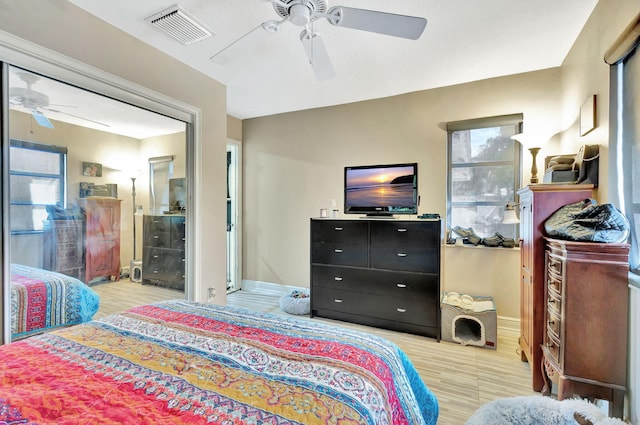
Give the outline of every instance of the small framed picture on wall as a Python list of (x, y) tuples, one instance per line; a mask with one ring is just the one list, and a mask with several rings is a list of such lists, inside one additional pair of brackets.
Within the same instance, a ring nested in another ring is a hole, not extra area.
[(83, 162), (82, 164), (83, 176), (96, 177), (101, 177), (102, 175), (102, 164), (98, 163), (90, 162)]

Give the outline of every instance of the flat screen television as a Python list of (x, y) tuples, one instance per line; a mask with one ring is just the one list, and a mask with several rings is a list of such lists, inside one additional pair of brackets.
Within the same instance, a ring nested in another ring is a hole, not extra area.
[(418, 193), (418, 184), (417, 163), (362, 166), (349, 166), (344, 168), (344, 213), (349, 214), (365, 214), (371, 216), (390, 216), (398, 214), (417, 214), (419, 198)]

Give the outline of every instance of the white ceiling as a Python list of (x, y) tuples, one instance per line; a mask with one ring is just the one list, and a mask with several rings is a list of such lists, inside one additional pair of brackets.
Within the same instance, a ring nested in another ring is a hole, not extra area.
[[(595, 6), (598, 0), (338, 0), (329, 4), (423, 17), (429, 22), (419, 41), (414, 41), (330, 25), (324, 18), (314, 21), (314, 30), (320, 32), (337, 75), (331, 80), (319, 82), (315, 78), (299, 39), (300, 28), (286, 22), (275, 35), (259, 29), (247, 37), (232, 61), (223, 66), (210, 61), (211, 56), (266, 21), (279, 18), (268, 0), (68, 0), (92, 14), (221, 82), (227, 86), (227, 110), (229, 115), (243, 119), (372, 99), (501, 76), (560, 66)], [(50, 96), (51, 108), (62, 112), (44, 111), (49, 118), (141, 139), (184, 130), (184, 124), (138, 108), (129, 109), (128, 105), (43, 78), (31, 87)], [(152, 25), (144, 19), (176, 4), (215, 32), (214, 36), (187, 46), (183, 45)], [(14, 75), (10, 77), (10, 86), (26, 87), (25, 83)]]
[[(211, 56), (261, 23), (278, 18), (270, 2), (257, 0), (68, 0), (94, 15), (227, 85), (228, 114), (241, 119), (378, 98), (483, 79), (560, 66), (598, 0), (335, 0), (330, 4), (424, 17), (429, 22), (421, 38), (415, 41), (333, 26), (324, 19), (315, 21), (315, 30), (321, 34), (337, 75), (333, 80), (318, 82), (315, 78), (299, 41), (300, 28), (287, 23), (274, 35), (261, 30), (249, 40), (254, 49), (243, 49), (243, 54), (227, 65), (219, 65), (210, 60)], [(146, 18), (176, 3), (216, 33), (213, 37), (185, 46), (150, 24)]]

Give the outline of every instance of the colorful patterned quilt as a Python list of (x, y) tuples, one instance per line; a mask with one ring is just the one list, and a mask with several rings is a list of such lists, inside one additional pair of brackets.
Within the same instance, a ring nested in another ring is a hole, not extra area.
[(16, 339), (57, 327), (77, 324), (91, 320), (99, 306), (99, 295), (80, 280), (59, 273), (12, 263), (10, 270), (11, 274), (11, 308), (12, 338)]
[(119, 314), (28, 338), (0, 347), (0, 423), (7, 424), (285, 424), (324, 424), (347, 425), (378, 424), (435, 424), (438, 416), (438, 401), (425, 385), (404, 353), (394, 344), (375, 336), (315, 321), (254, 312), (215, 305), (176, 300), (137, 307)]

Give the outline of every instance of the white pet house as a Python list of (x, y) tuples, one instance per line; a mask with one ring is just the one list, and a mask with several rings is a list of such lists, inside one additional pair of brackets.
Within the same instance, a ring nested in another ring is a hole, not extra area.
[(495, 305), (492, 297), (462, 295), (455, 292), (445, 292), (442, 299), (441, 308), (441, 338), (446, 341), (455, 342), (465, 345), (470, 345), (493, 349), (497, 348), (497, 318)]

